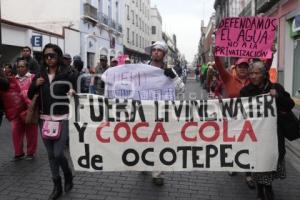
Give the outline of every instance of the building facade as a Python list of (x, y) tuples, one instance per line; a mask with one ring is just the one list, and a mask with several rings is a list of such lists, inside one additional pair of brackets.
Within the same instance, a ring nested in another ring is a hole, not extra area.
[(151, 43), (154, 43), (156, 41), (162, 41), (162, 18), (157, 7), (153, 7), (152, 9), (151, 7)]
[[(64, 28), (63, 34), (58, 34), (40, 29), (35, 27), (6, 20), (2, 18), (1, 21), (1, 34), (0, 57), (0, 66), (5, 63), (9, 63), (13, 64), (20, 55), (23, 46), (29, 46), (32, 50), (32, 55), (40, 64), (42, 60), (42, 50), (45, 45), (50, 42), (59, 46), (64, 51), (68, 51), (74, 48), (76, 48), (72, 42), (71, 43), (72, 39), (79, 39), (80, 35), (78, 31), (68, 28)], [(71, 39), (65, 40), (66, 37)]]
[(255, 3), (255, 13), (256, 15), (260, 14), (266, 16), (270, 16), (279, 18), (279, 23), (277, 33), (276, 43), (277, 51), (274, 56), (273, 65), (275, 67), (278, 69), (278, 81), (283, 84), (286, 90), (293, 96), (299, 96), (300, 84), (300, 79), (297, 77), (300, 73), (300, 27), (298, 30), (296, 27), (296, 22), (300, 15), (300, 0), (286, 1), (288, 0), (271, 0), (267, 1), (261, 0), (249, 1), (240, 14), (240, 16), (245, 16), (245, 14), (250, 13), (253, 8), (252, 4)]
[[(81, 55), (86, 67), (96, 66), (99, 59), (100, 55), (104, 55), (110, 58), (123, 54), (123, 47), (122, 42), (123, 34), (122, 21), (123, 1), (119, 0), (53, 0), (49, 1), (31, 0), (22, 1), (14, 0), (1, 0), (2, 17), (6, 19), (21, 23), (40, 28), (47, 31), (51, 31), (58, 34), (62, 34), (64, 27), (72, 28), (80, 33), (80, 37), (75, 39), (71, 37), (72, 41), (72, 45), (65, 49), (65, 52), (73, 55)], [(17, 15), (15, 13), (23, 13)]]
[(125, 4), (125, 8), (124, 12), (125, 12), (123, 23), (124, 31), (123, 43), (124, 47), (124, 54), (127, 54), (131, 60), (135, 63), (144, 61), (149, 59), (149, 55), (147, 55), (144, 49), (151, 44), (150, 30), (151, 28), (151, 21), (150, 10), (151, 12), (150, 4), (150, 0), (124, 0)]

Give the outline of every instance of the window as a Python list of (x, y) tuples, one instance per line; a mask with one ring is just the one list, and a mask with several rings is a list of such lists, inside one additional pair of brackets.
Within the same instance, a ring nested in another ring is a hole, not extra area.
[(140, 2), (140, 11), (142, 11), (142, 5), (141, 0), (139, 0)]
[(116, 22), (119, 23), (119, 3), (117, 2), (115, 3), (116, 9)]
[(140, 35), (139, 40), (140, 43), (139, 44), (140, 48), (142, 48), (142, 40)]
[(95, 59), (94, 61), (95, 57), (95, 53), (93, 53), (87, 52), (87, 67), (91, 67), (95, 66), (94, 63)]
[(135, 34), (132, 30), (132, 45), (136, 44), (135, 43)]
[(138, 27), (138, 15), (136, 13), (136, 27)]
[(139, 44), (138, 45), (139, 42), (138, 33), (137, 35), (136, 33), (136, 45), (138, 48)]
[(152, 26), (152, 34), (155, 35), (156, 33), (156, 26)]
[(134, 12), (135, 11), (131, 10), (132, 16), (132, 24), (134, 24)]
[(130, 9), (128, 4), (126, 7), (127, 7), (127, 19), (130, 20), (130, 11), (129, 13)]
[(130, 43), (130, 31), (128, 27), (127, 30), (127, 42)]

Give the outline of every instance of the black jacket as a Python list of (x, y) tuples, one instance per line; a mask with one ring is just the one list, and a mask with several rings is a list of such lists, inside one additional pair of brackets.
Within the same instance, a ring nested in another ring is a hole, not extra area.
[(291, 111), (295, 105), (294, 101), (291, 98), (289, 93), (285, 91), (284, 87), (277, 83), (274, 84), (269, 81), (267, 81), (263, 88), (260, 88), (250, 83), (248, 85), (241, 89), (240, 94), (241, 97), (245, 97), (254, 96), (267, 93), (270, 92), (271, 89), (275, 89), (278, 93), (278, 97), (276, 97), (277, 115), (278, 116), (277, 120), (277, 124), (278, 130), (277, 128), (278, 141), (279, 157), (279, 161), (282, 161), (284, 157), (285, 153), (285, 140), (283, 132), (281, 130), (279, 125), (281, 120), (282, 114)]
[[(39, 109), (41, 114), (50, 115), (59, 115), (68, 114), (69, 112), (68, 106), (69, 102), (67, 95), (67, 93), (70, 89), (68, 83), (72, 85), (73, 89), (76, 90), (76, 75), (62, 71), (61, 71), (59, 67), (53, 80), (50, 85), (47, 70), (41, 70), (41, 72), (37, 73), (32, 82), (28, 91), (28, 96), (31, 100), (35, 94), (39, 94)], [(39, 77), (43, 77), (45, 79), (45, 83), (41, 86), (37, 87), (36, 85), (36, 81)], [(51, 105), (54, 105), (54, 103), (59, 105), (54, 106), (53, 112), (51, 114)], [(50, 86), (54, 87), (51, 95)], [(64, 80), (65, 84), (58, 82)], [(67, 105), (61, 105), (65, 103)]]

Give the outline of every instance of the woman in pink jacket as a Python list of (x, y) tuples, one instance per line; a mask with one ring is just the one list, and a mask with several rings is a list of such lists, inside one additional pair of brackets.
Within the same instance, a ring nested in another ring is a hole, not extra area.
[(12, 72), (12, 66), (9, 64), (4, 65), (5, 75), (8, 81), (9, 85), (9, 86), (8, 90), (4, 91), (0, 91), (0, 97), (3, 103), (3, 105), (6, 117), (11, 123), (12, 127), (12, 137), (15, 154), (13, 161), (16, 161), (24, 158), (25, 156), (24, 152), (23, 151), (23, 141), (24, 133), (21, 131), (20, 124), (24, 119), (21, 116), (25, 113), (27, 109), (27, 104), (26, 106), (25, 100), (21, 94), (21, 90), (17, 80), (13, 75)]
[[(21, 120), (18, 125), (20, 145), (22, 146), (19, 146), (23, 148), (24, 135), (25, 137), (26, 135), (27, 147), (27, 155), (25, 159), (28, 160), (32, 160), (34, 157), (35, 152), (36, 154), (37, 145), (38, 129), (37, 124), (25, 124), (25, 120)], [(27, 106), (27, 107), (31, 104), (31, 100), (28, 98), (27, 93), (32, 81), (34, 77), (34, 75), (29, 72), (28, 64), (26, 60), (20, 59), (17, 63), (17, 71), (18, 73), (16, 77), (17, 80), (21, 90), (21, 93), (24, 99)], [(27, 110), (23, 115), (27, 113)]]

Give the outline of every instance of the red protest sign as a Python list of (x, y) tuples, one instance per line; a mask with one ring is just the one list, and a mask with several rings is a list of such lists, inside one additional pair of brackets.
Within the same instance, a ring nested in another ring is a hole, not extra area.
[(234, 17), (232, 18), (224, 18), (220, 23), (216, 33), (216, 43), (215, 54), (216, 56), (231, 57), (237, 57), (260, 58), (272, 58), (272, 44), (273, 44), (278, 23), (278, 19), (273, 17)]

